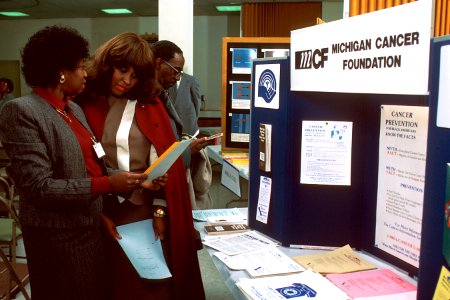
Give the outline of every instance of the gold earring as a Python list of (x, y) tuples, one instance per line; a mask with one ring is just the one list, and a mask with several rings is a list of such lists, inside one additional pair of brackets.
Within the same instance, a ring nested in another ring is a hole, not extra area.
[(59, 80), (60, 84), (63, 84), (65, 81), (65, 77), (63, 73), (62, 75), (61, 75)]

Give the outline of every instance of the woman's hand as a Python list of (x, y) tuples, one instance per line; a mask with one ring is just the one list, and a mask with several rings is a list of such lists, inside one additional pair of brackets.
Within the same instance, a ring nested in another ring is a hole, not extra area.
[(157, 240), (159, 238), (161, 241), (165, 239), (166, 221), (166, 217), (153, 217), (153, 227), (155, 236), (155, 240)]
[(162, 176), (155, 179), (151, 182), (148, 181), (144, 181), (139, 185), (143, 188), (150, 190), (159, 190), (160, 188), (165, 186), (168, 179), (168, 177), (167, 173)]
[(112, 192), (117, 194), (124, 193), (139, 187), (142, 182), (144, 182), (147, 177), (147, 175), (143, 173), (118, 172), (113, 175), (109, 177), (109, 181), (111, 188)]
[(120, 239), (122, 238), (120, 234), (119, 234), (113, 221), (103, 214), (101, 214), (101, 220), (104, 228), (108, 235), (112, 237), (114, 239)]

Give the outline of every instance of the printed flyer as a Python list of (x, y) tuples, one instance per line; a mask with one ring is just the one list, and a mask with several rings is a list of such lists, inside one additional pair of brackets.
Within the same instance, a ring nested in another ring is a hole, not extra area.
[(376, 223), (375, 246), (388, 253), (418, 268), (419, 262), (425, 173), (428, 121), (428, 107), (410, 106), (393, 106), (383, 105), (381, 109), (378, 182)]

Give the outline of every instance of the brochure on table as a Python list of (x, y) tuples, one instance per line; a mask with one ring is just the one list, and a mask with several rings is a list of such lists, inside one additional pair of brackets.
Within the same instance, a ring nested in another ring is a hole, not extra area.
[(227, 255), (221, 252), (215, 252), (214, 255), (227, 265), (232, 270), (241, 270), (243, 269), (247, 271), (251, 277), (256, 277), (276, 275), (292, 273), (297, 273), (305, 270), (305, 269), (284, 253), (274, 244), (251, 251), (235, 255)]
[(329, 274), (325, 276), (328, 279), (341, 289), (353, 299), (380, 300), (417, 300), (417, 289), (415, 285), (409, 282), (392, 271), (388, 269), (378, 269), (376, 270), (363, 271), (341, 274)]
[(323, 276), (309, 270), (307, 270), (299, 274), (264, 278), (248, 279), (242, 279), (235, 284), (243, 291), (248, 298), (253, 300), (266, 299), (294, 299), (296, 298), (303, 299), (311, 298), (319, 300), (348, 300), (349, 298), (345, 293)]

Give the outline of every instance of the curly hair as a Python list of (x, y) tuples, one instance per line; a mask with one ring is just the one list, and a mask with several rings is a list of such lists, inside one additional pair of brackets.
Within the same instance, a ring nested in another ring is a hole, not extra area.
[(174, 43), (170, 41), (166, 40), (163, 40), (156, 42), (151, 45), (151, 50), (154, 52), (155, 58), (159, 58), (168, 61), (174, 57), (176, 53), (181, 54), (183, 54), (182, 50)]
[(7, 84), (8, 88), (8, 93), (11, 93), (14, 89), (14, 85), (12, 80), (8, 78), (4, 77), (2, 78), (0, 78), (0, 82), (5, 82)]
[(88, 41), (76, 30), (70, 27), (56, 26), (48, 26), (40, 30), (30, 37), (27, 43), (21, 52), (22, 62), (22, 72), (28, 85), (32, 87), (40, 87), (45, 88), (57, 85), (60, 77), (59, 72), (62, 70), (75, 70), (80, 60), (88, 58), (89, 52)]
[(154, 59), (153, 53), (145, 40), (135, 33), (130, 32), (126, 32), (117, 35), (107, 41), (98, 48), (87, 64), (88, 79), (86, 92), (106, 96), (110, 94), (112, 76), (114, 72), (114, 68), (132, 67), (134, 70), (138, 79), (137, 84), (123, 96), (132, 99), (151, 99), (159, 93), (155, 88), (156, 77)]

